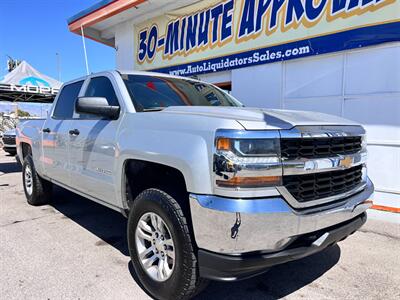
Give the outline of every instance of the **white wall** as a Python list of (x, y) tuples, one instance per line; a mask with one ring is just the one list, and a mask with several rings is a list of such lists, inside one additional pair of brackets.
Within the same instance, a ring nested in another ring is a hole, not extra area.
[(135, 66), (135, 62), (134, 51), (135, 47), (134, 30), (134, 26), (131, 21), (127, 21), (119, 24), (115, 26), (115, 43), (117, 51), (116, 52), (116, 68), (120, 70), (134, 70)]
[[(383, 44), (383, 45), (283, 62), (239, 69), (231, 70), (232, 86), (232, 94), (246, 105), (251, 106), (318, 111), (337, 115), (358, 121), (364, 125), (367, 131), (369, 156), (369, 174), (375, 185), (376, 191), (374, 198), (374, 203), (395, 207), (400, 207), (400, 43)], [(206, 81), (208, 76), (202, 76)]]
[(262, 102), (264, 107), (273, 108), (281, 108), (281, 104), (282, 88), (281, 84), (282, 80), (282, 70), (281, 63), (276, 64), (269, 64), (240, 69), (232, 70), (232, 95), (247, 106), (259, 107)]

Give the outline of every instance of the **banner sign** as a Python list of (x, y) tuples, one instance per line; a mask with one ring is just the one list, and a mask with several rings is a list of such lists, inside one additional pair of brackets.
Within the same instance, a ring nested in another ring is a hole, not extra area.
[(31, 93), (29, 94), (55, 95), (59, 92), (59, 88), (51, 87), (47, 86), (27, 85), (4, 84), (0, 83), (0, 91), (12, 92)]
[(400, 41), (400, 0), (231, 0), (225, 1), (205, 0), (135, 26), (136, 69), (151, 70), (186, 76), (262, 64), (372, 45), (385, 42)]

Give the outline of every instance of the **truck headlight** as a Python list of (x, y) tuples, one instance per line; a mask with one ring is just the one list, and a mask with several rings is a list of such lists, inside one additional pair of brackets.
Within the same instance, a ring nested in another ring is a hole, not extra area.
[(227, 151), (231, 150), (235, 155), (242, 157), (277, 157), (278, 154), (277, 151), (279, 148), (279, 140), (275, 139), (240, 139), (219, 138), (217, 141), (217, 150), (223, 151)]
[(282, 176), (282, 169), (280, 157), (280, 151), (279, 134), (269, 134), (272, 138), (252, 137), (252, 132), (247, 132), (245, 137), (233, 137), (217, 136), (215, 141), (214, 172), (216, 175), (216, 185), (220, 187), (241, 188), (249, 188), (275, 186), (281, 184)]

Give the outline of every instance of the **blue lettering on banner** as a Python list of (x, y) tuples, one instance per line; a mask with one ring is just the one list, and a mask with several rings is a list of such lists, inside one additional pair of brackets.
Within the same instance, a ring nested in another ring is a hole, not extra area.
[[(356, 29), (350, 27), (339, 33), (322, 33), (318, 36), (306, 38), (302, 41), (286, 41), (282, 39), (280, 45), (268, 46), (268, 37), (278, 31), (282, 34), (288, 30), (296, 30), (301, 23), (305, 29), (314, 27), (323, 18), (328, 23), (340, 18), (346, 19), (354, 16), (358, 17), (367, 12), (372, 12), (395, 2), (396, 0), (252, 0), (236, 1), (232, 0), (226, 0), (191, 14), (175, 18), (168, 22), (162, 30), (162, 35), (156, 23), (138, 31), (137, 52), (137, 60), (139, 64), (150, 64), (156, 56), (158, 63), (160, 56), (168, 64), (177, 56), (188, 56), (192, 53), (205, 51), (218, 47), (222, 49), (218, 58), (208, 59), (201, 62), (182, 63), (179, 67), (213, 62), (226, 58), (230, 61), (223, 61), (223, 66), (219, 65), (218, 70), (223, 70), (252, 65), (336, 51), (389, 41), (400, 41), (400, 31), (388, 33), (380, 30), (377, 36), (372, 34), (376, 28), (384, 28), (390, 30), (399, 24), (398, 19), (388, 22), (375, 23)], [(260, 37), (265, 39), (265, 44), (257, 49), (241, 47), (241, 53), (226, 55), (222, 47), (228, 43), (239, 44)], [(204, 73), (206, 68), (192, 68), (184, 74)], [(178, 66), (171, 66), (157, 70), (175, 70)], [(320, 40), (325, 40), (325, 44), (318, 44)], [(240, 9), (240, 13), (234, 13), (235, 9)], [(358, 34), (363, 31), (363, 35)]]
[[(189, 76), (193, 75), (227, 70), (246, 67), (252, 65), (257, 65), (309, 56), (362, 47), (363, 46), (369, 46), (384, 42), (389, 42), (395, 40), (400, 40), (400, 22), (392, 23), (356, 29), (327, 36), (323, 36), (282, 45), (269, 47), (221, 57), (169, 67), (152, 69), (152, 71), (167, 73), (180, 76)], [(374, 39), (373, 36), (381, 36), (381, 39)]]

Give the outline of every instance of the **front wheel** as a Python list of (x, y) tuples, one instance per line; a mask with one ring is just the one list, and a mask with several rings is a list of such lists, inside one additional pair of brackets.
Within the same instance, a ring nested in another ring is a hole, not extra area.
[(141, 193), (135, 200), (130, 210), (128, 222), (128, 245), (134, 269), (140, 281), (149, 294), (158, 299), (188, 299), (198, 293), (199, 289), (204, 288), (204, 279), (199, 278), (197, 260), (193, 247), (186, 218), (178, 202), (168, 194), (158, 189), (148, 189)]

